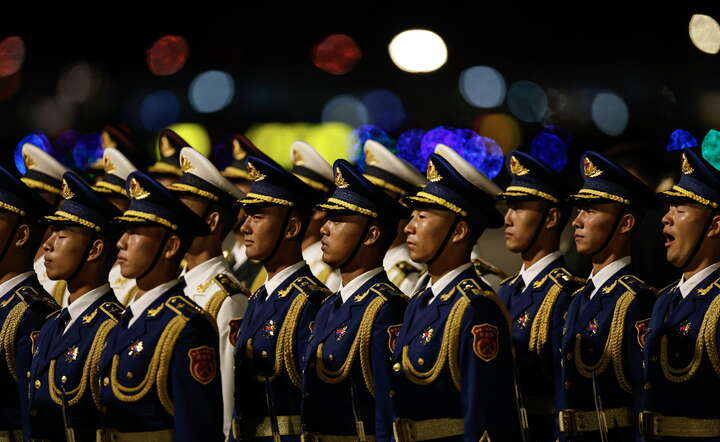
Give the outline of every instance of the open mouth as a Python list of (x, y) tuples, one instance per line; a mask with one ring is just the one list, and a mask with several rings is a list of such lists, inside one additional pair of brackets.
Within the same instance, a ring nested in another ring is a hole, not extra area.
[(665, 239), (664, 244), (664, 245), (666, 248), (670, 246), (674, 241), (675, 240), (674, 236), (668, 233), (664, 232), (663, 231), (663, 235)]

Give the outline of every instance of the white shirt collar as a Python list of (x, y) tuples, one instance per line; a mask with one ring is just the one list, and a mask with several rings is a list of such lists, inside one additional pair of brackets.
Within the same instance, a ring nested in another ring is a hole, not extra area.
[(386, 253), (383, 259), (383, 265), (386, 269), (390, 268), (400, 261), (407, 261), (412, 262), (409, 256), (409, 250), (405, 242), (400, 245), (390, 248)]
[(592, 270), (587, 282), (592, 281), (594, 285), (594, 289), (590, 296), (591, 300), (597, 292), (607, 281), (611, 277), (618, 271), (631, 263), (631, 259), (630, 255), (625, 257), (621, 258), (614, 261), (602, 268), (597, 274), (593, 275)]
[(352, 280), (346, 285), (340, 287), (340, 294), (344, 304), (359, 288), (373, 277), (380, 273), (380, 272), (384, 271), (384, 267), (377, 267), (356, 277)]
[(307, 263), (311, 263), (319, 257), (321, 259), (322, 255), (321, 246), (322, 246), (321, 241), (316, 241), (308, 246), (302, 250), (302, 254), (303, 258)]
[(129, 306), (133, 314), (133, 315), (128, 324), (129, 328), (142, 314), (154, 301), (170, 289), (179, 283), (180, 279), (173, 279), (154, 288), (146, 292), (139, 298), (134, 299)]
[(203, 295), (207, 293), (201, 286), (205, 285), (217, 274), (229, 270), (223, 255), (219, 255), (200, 264), (192, 269), (185, 272), (184, 277), (187, 285), (184, 289), (184, 293), (189, 296), (192, 295)]
[(31, 276), (34, 272), (34, 270), (31, 270), (20, 274), (0, 284), (0, 298), (6, 296), (10, 290), (24, 280)]
[(231, 251), (235, 261), (233, 266), (233, 270), (237, 270), (240, 266), (246, 262), (248, 258), (247, 258), (244, 244), (240, 244), (240, 243), (236, 241)]
[(561, 256), (561, 251), (555, 251), (545, 256), (536, 262), (526, 269), (525, 268), (523, 263), (519, 274), (522, 278), (525, 286), (526, 287), (546, 268), (553, 262)]
[(87, 308), (111, 289), (109, 283), (106, 283), (89, 291), (82, 295), (73, 302), (68, 305), (67, 307), (70, 318), (63, 332), (63, 334), (67, 332), (70, 327)]
[(288, 278), (294, 273), (301, 268), (306, 264), (304, 260), (302, 260), (284, 269), (277, 273), (271, 278), (266, 280), (264, 284), (267, 292), (266, 300), (273, 293), (274, 293), (279, 286)]
[(430, 287), (433, 294), (432, 298), (428, 304), (432, 303), (436, 299), (439, 294), (443, 292), (452, 281), (459, 275), (463, 272), (471, 267), (472, 263), (471, 262), (460, 266), (448, 272), (440, 278), (433, 284), (431, 278), (428, 278), (428, 282), (426, 287)]
[(720, 267), (720, 262), (711, 265), (701, 270), (696, 273), (691, 277), (685, 280), (683, 275), (677, 285), (679, 289), (683, 298), (687, 297), (699, 283), (709, 276), (713, 272)]

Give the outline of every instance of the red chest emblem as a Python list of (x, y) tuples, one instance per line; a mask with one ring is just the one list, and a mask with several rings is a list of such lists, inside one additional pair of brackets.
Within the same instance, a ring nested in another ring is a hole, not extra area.
[(274, 336), (275, 332), (276, 326), (275, 322), (272, 320), (268, 320), (265, 324), (262, 329), (263, 333), (265, 337), (269, 337)]
[(649, 324), (650, 318), (643, 320), (635, 322), (635, 327), (637, 334), (637, 341), (640, 346), (644, 350), (646, 337), (649, 331)]
[(348, 325), (343, 325), (335, 330), (335, 338), (338, 342), (339, 341), (346, 335), (348, 329)]
[(392, 325), (387, 328), (388, 338), (388, 347), (391, 353), (395, 353), (394, 352), (396, 348), (397, 339), (401, 330), (402, 324), (395, 324), (397, 325)]
[(680, 326), (678, 330), (681, 335), (686, 336), (690, 333), (691, 327), (692, 325), (690, 321), (686, 321)]
[(473, 336), (473, 349), (475, 354), (481, 359), (486, 362), (490, 362), (497, 357), (499, 350), (499, 332), (498, 327), (487, 323), (483, 324), (477, 325), (472, 328), (471, 332)]
[(236, 346), (237, 341), (239, 334), (240, 326), (242, 321), (241, 317), (237, 319), (231, 319), (228, 324), (229, 326), (229, 331), (228, 338), (230, 343), (234, 346)]
[(40, 333), (39, 329), (36, 331), (32, 331), (30, 334), (31, 346), (31, 350), (33, 357), (37, 354), (38, 350), (37, 345)]
[(215, 378), (217, 370), (216, 357), (215, 349), (207, 346), (203, 346), (199, 347), (193, 348), (188, 351), (188, 356), (190, 360), (190, 374), (195, 380), (202, 384), (208, 384)]
[(592, 335), (596, 335), (599, 330), (599, 324), (597, 320), (598, 319), (592, 319), (594, 320), (590, 321), (587, 327), (587, 331)]
[(528, 312), (524, 312), (521, 316), (516, 319), (516, 324), (518, 328), (526, 328), (530, 321), (530, 316)]

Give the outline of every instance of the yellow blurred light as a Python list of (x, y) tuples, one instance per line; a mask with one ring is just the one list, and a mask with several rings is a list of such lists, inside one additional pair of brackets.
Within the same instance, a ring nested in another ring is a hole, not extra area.
[[(178, 123), (168, 126), (168, 128), (174, 131), (195, 149), (205, 156), (208, 157), (211, 151), (211, 142), (207, 131), (202, 125), (195, 123)], [(155, 152), (159, 159), (158, 152)]]
[(520, 127), (516, 120), (509, 115), (497, 113), (485, 114), (479, 116), (475, 119), (473, 127), (476, 132), (483, 136), (493, 139), (502, 147), (504, 154), (506, 154), (520, 146), (522, 142), (522, 132)]
[(414, 29), (402, 32), (394, 37), (388, 47), (390, 56), (392, 60), (401, 70), (412, 73), (432, 72), (444, 65), (447, 60), (447, 48), (442, 38), (437, 34), (428, 30), (420, 29)]
[(701, 51), (710, 54), (717, 54), (720, 50), (720, 24), (713, 18), (707, 15), (701, 14), (696, 14), (692, 16), (689, 25), (689, 32), (690, 38), (694, 45)]
[(310, 130), (304, 140), (311, 145), (331, 164), (338, 159), (343, 159), (350, 160), (353, 148), (351, 142), (352, 128), (347, 124), (336, 122), (322, 123)]

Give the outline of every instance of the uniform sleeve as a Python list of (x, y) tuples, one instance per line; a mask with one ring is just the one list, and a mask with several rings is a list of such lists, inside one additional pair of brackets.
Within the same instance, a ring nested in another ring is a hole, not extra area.
[(187, 323), (178, 340), (173, 353), (170, 377), (172, 402), (174, 406), (175, 434), (177, 442), (208, 441), (222, 441), (223, 406), (220, 374), (218, 370), (218, 335), (213, 326), (206, 318), (198, 315), (194, 317)]
[(627, 358), (625, 362), (625, 371), (628, 381), (632, 387), (634, 403), (637, 410), (641, 412), (641, 398), (643, 391), (643, 382), (644, 378), (643, 369), (643, 353), (651, 315), (655, 299), (655, 295), (649, 290), (638, 293), (635, 299), (630, 306), (626, 315), (624, 347), (624, 353)]
[(304, 361), (304, 357), (307, 349), (314, 324), (315, 318), (322, 302), (322, 298), (310, 296), (302, 311), (297, 326), (296, 331), (295, 358), (298, 370), (302, 371)]
[(406, 302), (399, 297), (394, 297), (385, 304), (376, 317), (373, 330), (371, 360), (375, 393), (375, 433), (377, 441), (388, 441), (392, 439), (392, 423), (394, 419), (392, 402), (390, 396), (391, 359), (392, 353), (389, 344), (388, 327), (402, 323)]
[(235, 378), (234, 373), (234, 352), (235, 348), (230, 341), (230, 321), (242, 318), (247, 306), (247, 298), (242, 295), (234, 295), (226, 298), (218, 312), (217, 318), (217, 322), (219, 334), (219, 356), (223, 403), (223, 430), (226, 435), (229, 433), (234, 406)]
[(517, 440), (519, 435), (518, 413), (515, 403), (512, 345), (507, 322), (499, 307), (489, 300), (481, 300), (465, 312), (459, 338), (459, 369), (461, 381), (461, 396), (464, 413), (465, 440), (474, 442), (485, 440), (496, 442)]
[(40, 330), (48, 312), (40, 309), (37, 310), (30, 307), (22, 319), (16, 337), (15, 355), (16, 365), (16, 375), (18, 382), (18, 391), (20, 403), (20, 411), (22, 428), (26, 438), (29, 438), (30, 433), (29, 404), (29, 395), (28, 390), (29, 386), (27, 374), (31, 367), (33, 348), (31, 334)]

